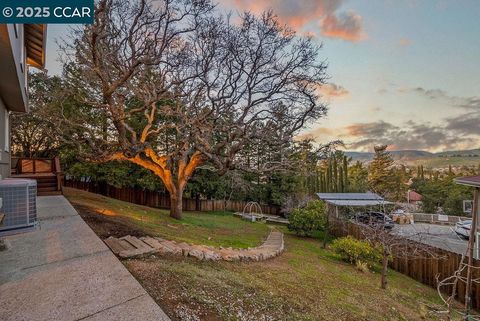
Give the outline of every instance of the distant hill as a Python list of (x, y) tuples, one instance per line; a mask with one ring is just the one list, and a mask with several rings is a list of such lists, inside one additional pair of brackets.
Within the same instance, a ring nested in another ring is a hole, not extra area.
[[(413, 166), (422, 164), (428, 167), (448, 167), (448, 165), (456, 166), (469, 165), (476, 165), (480, 164), (480, 147), (479, 149), (448, 151), (434, 153), (418, 150), (408, 150), (390, 151), (395, 161), (407, 165)], [(373, 158), (374, 154), (373, 152), (356, 152), (346, 151), (345, 154), (349, 157), (354, 161), (370, 162)]]
[(440, 156), (452, 156), (459, 157), (457, 156), (464, 157), (469, 157), (476, 156), (480, 156), (480, 148), (478, 149), (465, 150), (453, 151), (449, 151), (436, 153), (435, 155)]

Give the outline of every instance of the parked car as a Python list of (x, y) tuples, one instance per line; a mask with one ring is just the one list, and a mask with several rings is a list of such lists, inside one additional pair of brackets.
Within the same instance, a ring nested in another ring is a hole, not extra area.
[(472, 222), (472, 220), (465, 220), (463, 221), (458, 222), (455, 224), (455, 228), (454, 230), (456, 234), (462, 238), (467, 239), (469, 239)]
[(382, 227), (386, 229), (391, 229), (394, 227), (394, 223), (392, 219), (384, 213), (380, 212), (366, 211), (368, 212), (360, 212), (355, 214), (354, 217), (354, 221), (355, 221), (362, 224), (379, 227)]

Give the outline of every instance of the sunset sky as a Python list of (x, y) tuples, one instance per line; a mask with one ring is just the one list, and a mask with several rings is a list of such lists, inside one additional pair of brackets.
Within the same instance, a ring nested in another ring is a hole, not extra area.
[[(389, 149), (420, 149), (432, 151), (480, 148), (480, 0), (379, 0), (375, 1), (369, 0), (222, 0), (219, 5), (228, 10), (249, 10), (256, 13), (271, 8), (277, 13), (281, 21), (291, 26), (301, 35), (308, 35), (324, 45), (321, 56), (328, 61), (329, 84), (322, 89), (325, 100), (329, 101), (329, 114), (302, 133), (314, 138), (319, 142), (326, 142), (333, 139), (343, 139), (348, 150), (371, 151), (374, 144), (384, 143), (391, 145)], [(68, 27), (64, 25), (49, 25), (47, 69), (52, 73), (60, 72), (55, 39), (67, 33)]]

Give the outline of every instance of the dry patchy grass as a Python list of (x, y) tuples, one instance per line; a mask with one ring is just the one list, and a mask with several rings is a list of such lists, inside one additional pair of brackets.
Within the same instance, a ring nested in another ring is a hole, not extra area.
[[(355, 267), (341, 262), (329, 249), (322, 249), (320, 241), (316, 239), (300, 238), (290, 234), (285, 230), (286, 251), (280, 256), (269, 261), (246, 263), (212, 262), (198, 261), (194, 259), (153, 255), (149, 257), (122, 261), (125, 265), (173, 320), (240, 320), (245, 321), (252, 320), (416, 320), (435, 319), (426, 308), (440, 303), (435, 290), (393, 271), (389, 271), (389, 286), (387, 290), (380, 289), (380, 277), (378, 273), (358, 271)], [(154, 233), (162, 237), (195, 243), (229, 246), (250, 246), (259, 244), (268, 231), (268, 226), (257, 223), (248, 223), (225, 213), (186, 213), (183, 222), (169, 219), (167, 211), (135, 205), (80, 191), (68, 189), (66, 195), (94, 231), (102, 237), (117, 233), (137, 235)]]
[[(101, 222), (111, 226), (100, 235), (105, 238), (110, 235), (121, 236), (128, 234), (140, 236), (146, 234), (187, 243), (239, 248), (246, 248), (260, 245), (270, 231), (266, 224), (258, 224), (238, 219), (228, 212), (184, 212), (182, 220), (173, 219), (169, 217), (168, 210), (151, 208), (117, 200), (99, 195), (71, 188), (64, 188), (64, 194), (75, 207), (82, 208), (82, 213), (89, 213), (88, 217), (83, 218), (89, 223)], [(122, 226), (120, 235), (113, 226)]]

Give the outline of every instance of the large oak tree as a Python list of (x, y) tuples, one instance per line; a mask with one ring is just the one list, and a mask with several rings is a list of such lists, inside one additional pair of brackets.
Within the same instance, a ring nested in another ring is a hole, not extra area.
[(73, 42), (68, 42), (65, 47), (71, 59), (65, 62), (66, 87), (75, 88), (76, 96), (82, 99), (84, 106), (78, 110), (62, 110), (57, 126), (64, 139), (77, 145), (83, 156), (96, 161), (120, 160), (134, 163), (148, 169), (161, 178), (171, 197), (171, 217), (181, 218), (183, 190), (198, 166), (207, 165), (221, 175), (232, 169), (246, 166), (245, 150), (261, 144), (268, 152), (268, 162), (262, 162), (265, 171), (281, 167), (289, 159), (284, 155), (295, 134), (309, 122), (325, 115), (326, 107), (319, 101), (318, 88), (324, 83), (326, 66), (319, 56), (320, 46), (315, 45), (311, 39), (298, 37), (287, 27), (280, 24), (270, 11), (258, 17), (246, 12), (237, 17), (223, 16), (208, 0), (170, 0), (152, 1), (100, 0), (96, 8), (94, 23), (73, 32)]

